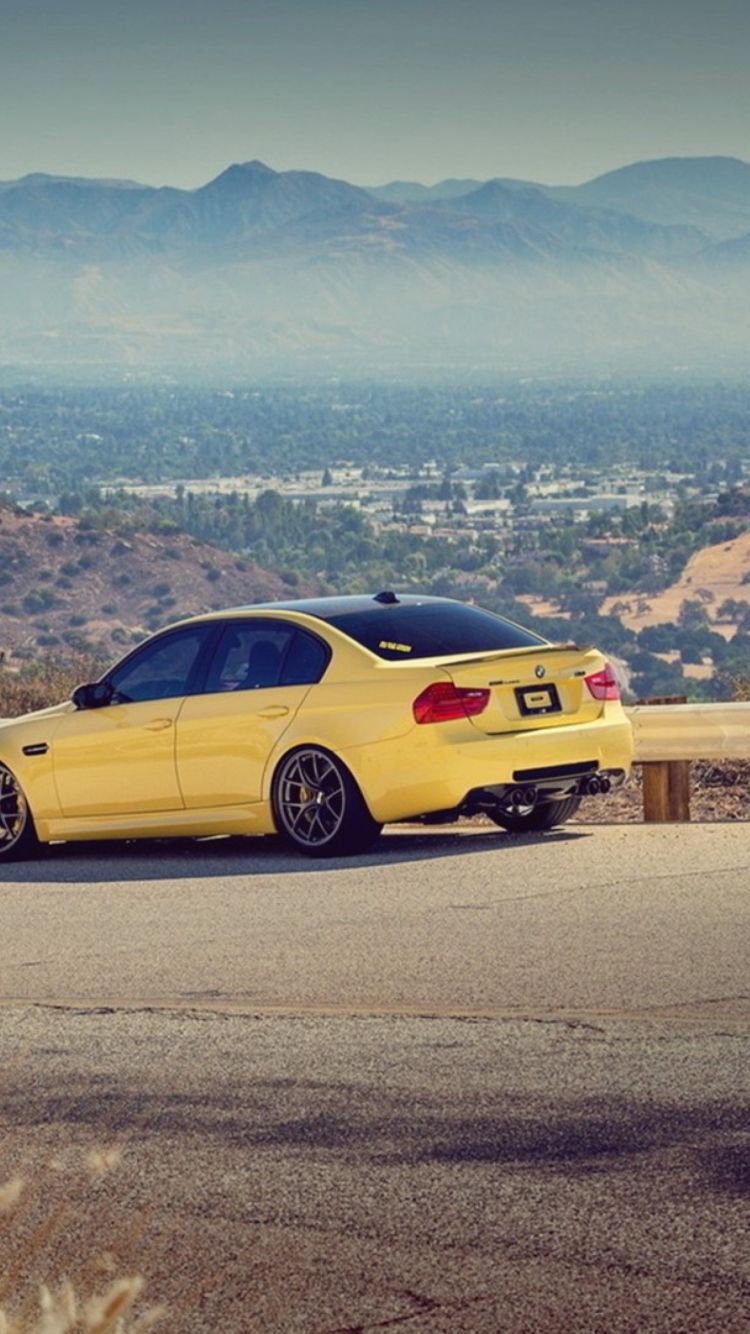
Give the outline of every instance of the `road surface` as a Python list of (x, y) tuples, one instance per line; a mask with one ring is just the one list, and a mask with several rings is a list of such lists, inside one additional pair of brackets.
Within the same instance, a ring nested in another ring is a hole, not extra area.
[[(513, 1334), (519, 1331), (750, 1331), (750, 827), (740, 825), (571, 827), (539, 838), (511, 838), (488, 829), (388, 830), (374, 854), (352, 861), (312, 864), (289, 857), (276, 843), (237, 840), (55, 849), (46, 860), (0, 871), (0, 1123), (4, 1131), (0, 1178), (21, 1175), (30, 1183), (11, 1230), (0, 1235), (0, 1256), (20, 1256), (38, 1224), (61, 1204), (49, 1237), (37, 1237), (22, 1263), (29, 1276), (73, 1274), (82, 1288), (101, 1286), (109, 1272), (144, 1272), (149, 1298), (169, 1303), (163, 1328), (175, 1334), (349, 1334), (392, 1329), (424, 1334)], [(83, 1165), (92, 1148), (110, 1147), (122, 1156), (119, 1165), (93, 1178)]]

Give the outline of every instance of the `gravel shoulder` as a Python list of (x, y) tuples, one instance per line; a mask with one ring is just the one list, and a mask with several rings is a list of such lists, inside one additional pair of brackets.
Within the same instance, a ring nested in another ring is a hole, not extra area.
[[(750, 820), (750, 761), (718, 762), (694, 761), (691, 767), (691, 821), (698, 823), (736, 822)], [(585, 798), (577, 814), (571, 823), (626, 824), (643, 822), (642, 766), (636, 764), (626, 785), (604, 798)]]

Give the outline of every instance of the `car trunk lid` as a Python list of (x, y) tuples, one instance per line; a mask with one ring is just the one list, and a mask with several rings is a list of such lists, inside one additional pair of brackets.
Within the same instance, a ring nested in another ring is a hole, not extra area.
[(603, 655), (596, 650), (571, 644), (526, 647), (505, 652), (477, 655), (440, 663), (456, 687), (462, 690), (488, 690), (489, 696), (486, 708), (471, 717), (473, 725), (487, 734), (538, 729), (594, 720), (601, 715), (604, 705), (602, 700), (593, 697), (585, 678), (603, 670), (605, 663)]

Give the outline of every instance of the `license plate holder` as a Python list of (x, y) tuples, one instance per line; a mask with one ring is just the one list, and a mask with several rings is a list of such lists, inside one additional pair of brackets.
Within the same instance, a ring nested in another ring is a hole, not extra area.
[(560, 700), (556, 686), (551, 683), (546, 685), (523, 687), (517, 688), (515, 692), (520, 714), (525, 717), (546, 715), (561, 712)]

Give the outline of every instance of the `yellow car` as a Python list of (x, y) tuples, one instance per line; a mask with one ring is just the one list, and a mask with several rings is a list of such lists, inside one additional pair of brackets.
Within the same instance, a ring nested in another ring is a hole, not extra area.
[(55, 840), (278, 833), (300, 852), (316, 857), (364, 851), (388, 822), (422, 818), (436, 821), (481, 811), (508, 831), (545, 830), (569, 818), (585, 794), (604, 793), (625, 778), (631, 759), (631, 734), (613, 669), (597, 650), (551, 642), (483, 609), (446, 599), (383, 592), (376, 595), (312, 599), (231, 609), (180, 622), (145, 641), (94, 683), (79, 687), (68, 702), (0, 724), (0, 859), (20, 858)]

